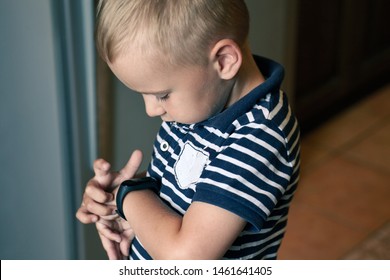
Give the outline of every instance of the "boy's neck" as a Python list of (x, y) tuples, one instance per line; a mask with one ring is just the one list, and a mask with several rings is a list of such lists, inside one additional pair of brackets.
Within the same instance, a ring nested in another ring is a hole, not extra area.
[(233, 104), (253, 90), (254, 88), (258, 86), (265, 81), (264, 77), (257, 65), (250, 51), (248, 51), (243, 53), (243, 59), (241, 68), (236, 77), (235, 81), (227, 106), (228, 107)]

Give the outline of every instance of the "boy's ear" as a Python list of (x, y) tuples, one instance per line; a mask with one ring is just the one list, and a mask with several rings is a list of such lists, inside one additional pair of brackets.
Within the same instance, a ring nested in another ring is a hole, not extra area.
[(240, 48), (233, 40), (229, 39), (222, 39), (215, 44), (210, 53), (211, 57), (210, 57), (214, 67), (218, 72), (219, 76), (223, 79), (228, 80), (232, 79), (238, 72), (242, 64), (242, 53)]

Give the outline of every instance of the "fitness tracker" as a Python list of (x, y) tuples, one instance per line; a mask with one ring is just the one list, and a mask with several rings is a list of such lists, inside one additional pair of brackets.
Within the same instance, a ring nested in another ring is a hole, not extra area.
[(133, 191), (149, 189), (153, 191), (157, 194), (159, 194), (160, 189), (160, 185), (158, 181), (155, 179), (151, 177), (145, 177), (143, 178), (136, 178), (124, 181), (119, 187), (116, 197), (117, 212), (119, 216), (126, 220), (127, 220), (123, 212), (123, 201), (125, 197), (128, 193)]

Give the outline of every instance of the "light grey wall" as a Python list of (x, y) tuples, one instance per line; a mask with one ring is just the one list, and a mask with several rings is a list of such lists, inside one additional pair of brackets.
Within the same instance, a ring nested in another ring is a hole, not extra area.
[(115, 126), (114, 149), (114, 154), (115, 160), (114, 165), (116, 169), (121, 168), (127, 161), (131, 153), (135, 149), (140, 149), (144, 155), (144, 160), (141, 169), (146, 171), (146, 169), (151, 157), (153, 142), (161, 122), (161, 118), (151, 118), (146, 115), (143, 99), (140, 95), (130, 90), (117, 80), (115, 83), (115, 113), (114, 120)]
[[(142, 98), (124, 86), (118, 81), (116, 81), (115, 100), (115, 114), (114, 118), (115, 128), (114, 153), (115, 159), (114, 166), (118, 169), (126, 162), (132, 150), (139, 148), (144, 152), (145, 157), (143, 168), (145, 168), (151, 155), (151, 148), (156, 134), (161, 121), (157, 118), (151, 119), (146, 116), (143, 103)], [(288, 63), (287, 20), (289, 2), (296, 0), (246, 0), (250, 12), (251, 22), (250, 40), (253, 53), (271, 58), (285, 65)]]
[(95, 131), (96, 116), (94, 110), (95, 84), (93, 29), (93, 0), (72, 0), (68, 1), (46, 0), (0, 0), (0, 178), (0, 259), (52, 259), (101, 258), (101, 254), (94, 248), (101, 248), (95, 229), (81, 225), (75, 218), (75, 213), (81, 201), (81, 196), (87, 181), (92, 175), (91, 158), (97, 156), (94, 152), (96, 145)]
[(0, 259), (66, 259), (72, 256), (68, 223), (69, 215), (75, 215), (69, 212), (69, 205), (66, 201), (67, 190), (63, 157), (63, 133), (61, 125), (60, 106), (56, 73), (55, 56), (51, 13), (49, 0), (22, 1), (0, 0), (0, 149), (0, 255)]
[(246, 0), (247, 5), (250, 12), (250, 16), (251, 20), (250, 25), (251, 25), (250, 32), (250, 40), (253, 53), (271, 58), (283, 64), (285, 61), (285, 54), (286, 38), (287, 2), (292, 0)]
[(285, 78), (281, 88), (287, 93), (290, 100), (290, 104), (294, 107), (295, 91), (294, 93), (295, 67), (295, 45), (297, 17), (297, 0), (246, 0), (250, 12), (251, 20), (250, 40), (253, 53), (268, 57), (282, 64), (285, 69)]

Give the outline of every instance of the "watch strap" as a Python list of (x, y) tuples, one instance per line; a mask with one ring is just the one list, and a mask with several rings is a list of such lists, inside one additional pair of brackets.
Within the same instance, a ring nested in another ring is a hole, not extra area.
[(119, 216), (126, 220), (127, 220), (124, 214), (123, 209), (123, 202), (125, 197), (128, 193), (133, 191), (149, 189), (153, 191), (157, 194), (159, 194), (160, 189), (160, 185), (159, 183), (155, 178), (151, 177), (144, 177), (142, 178), (136, 178), (128, 180), (125, 181), (120, 184), (118, 191), (116, 195), (116, 202), (117, 208), (116, 212), (117, 212)]

